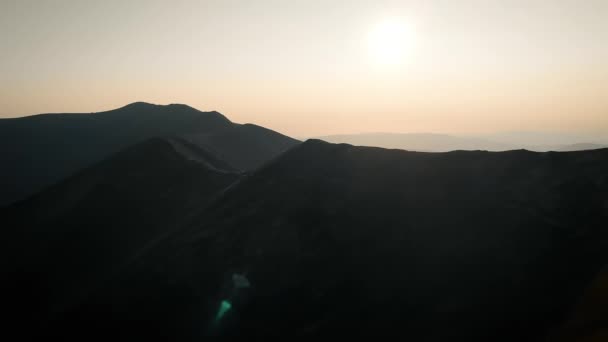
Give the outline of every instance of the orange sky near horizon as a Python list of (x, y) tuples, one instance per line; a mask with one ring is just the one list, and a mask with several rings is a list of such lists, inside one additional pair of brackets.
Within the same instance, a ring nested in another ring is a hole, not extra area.
[[(0, 3), (0, 41), (3, 53), (0, 62), (0, 118), (52, 112), (92, 112), (114, 109), (139, 100), (159, 104), (184, 103), (202, 110), (217, 110), (236, 122), (251, 122), (297, 137), (366, 132), (409, 132), (476, 133), (502, 131), (557, 131), (608, 135), (608, 1), (539, 0), (527, 1), (514, 0), (340, 1), (241, 1), (231, 0), (125, 1), (26, 0)], [(385, 31), (370, 45), (370, 30), (388, 19), (396, 18), (411, 28), (412, 41), (407, 43)], [(399, 51), (387, 50), (398, 63), (380, 65), (371, 50), (403, 45)]]

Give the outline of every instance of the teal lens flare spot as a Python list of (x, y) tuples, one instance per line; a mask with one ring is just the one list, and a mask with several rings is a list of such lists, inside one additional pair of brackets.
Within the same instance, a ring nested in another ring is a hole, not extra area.
[(221, 303), (216, 316), (215, 321), (218, 322), (219, 322), (232, 307), (232, 305), (229, 301), (225, 300), (224, 299)]

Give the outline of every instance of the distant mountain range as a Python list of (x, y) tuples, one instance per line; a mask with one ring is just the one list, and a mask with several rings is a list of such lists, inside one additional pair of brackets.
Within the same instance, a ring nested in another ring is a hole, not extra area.
[(498, 134), (479, 137), (456, 136), (443, 134), (421, 133), (363, 133), (359, 134), (333, 135), (318, 137), (322, 140), (333, 143), (346, 143), (361, 146), (368, 146), (415, 151), (438, 152), (443, 152), (459, 150), (472, 150), (501, 151), (523, 149), (534, 151), (572, 151), (605, 148), (608, 144), (596, 144), (585, 142), (567, 143), (576, 138), (570, 137), (563, 137), (561, 144), (558, 135), (547, 136), (535, 140), (527, 134)]
[(244, 173), (209, 150), (184, 139), (154, 138), (127, 148), (28, 199), (3, 209), (0, 219), (5, 223), (3, 268), (10, 276), (2, 283), (3, 309), (11, 313), (7, 324), (25, 339), (57, 338), (64, 341), (151, 340), (191, 341), (210, 339), (249, 341), (256, 338), (289, 340), (300, 339), (396, 338), (415, 341), (576, 341), (581, 336), (602, 336), (608, 331), (589, 310), (598, 310), (590, 303), (574, 308), (583, 294), (598, 298), (590, 283), (603, 284), (601, 272), (608, 263), (608, 206), (608, 149), (563, 153), (458, 151), (445, 153), (428, 153), (355, 146), (312, 140), (296, 145), (255, 169)]
[(202, 112), (186, 105), (178, 104), (164, 106), (138, 102), (115, 110), (86, 114), (44, 114), (12, 119), (0, 119), (0, 153), (2, 166), (0, 170), (0, 206), (25, 198), (128, 146), (155, 137), (181, 137), (212, 152), (237, 169), (245, 171), (254, 169), (299, 142), (298, 141), (260, 126), (235, 124), (218, 112)]
[(555, 151), (562, 151), (564, 152), (575, 151), (590, 150), (608, 148), (608, 145), (604, 145), (588, 143), (579, 143), (577, 144), (567, 145), (563, 145), (556, 148)]

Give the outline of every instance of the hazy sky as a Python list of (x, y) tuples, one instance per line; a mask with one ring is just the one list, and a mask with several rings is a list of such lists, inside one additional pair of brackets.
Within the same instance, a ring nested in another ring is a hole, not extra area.
[(476, 132), (533, 130), (608, 133), (608, 0), (426, 0), (422, 1), (214, 0), (131, 1), (127, 0), (0, 0), (0, 117), (13, 117), (45, 112), (89, 112), (115, 108), (137, 100), (161, 104), (185, 103), (203, 110), (218, 110), (237, 122), (252, 122), (295, 136), (381, 131), (400, 132)]

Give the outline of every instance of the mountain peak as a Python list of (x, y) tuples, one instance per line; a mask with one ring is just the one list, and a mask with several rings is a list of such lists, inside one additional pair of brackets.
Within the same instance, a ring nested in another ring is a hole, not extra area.
[(141, 101), (139, 101), (131, 103), (117, 109), (140, 109), (151, 108), (157, 106), (159, 106), (158, 105)]
[(344, 145), (348, 145), (349, 144), (341, 143), (334, 143), (328, 142), (324, 140), (313, 138), (305, 140), (302, 144), (302, 146), (310, 147), (314, 147), (319, 146), (317, 147), (326, 146)]
[[(199, 111), (199, 110), (188, 105), (179, 103), (172, 103), (165, 106), (161, 105), (159, 106), (163, 107), (166, 107), (176, 109), (185, 109)], [(208, 113), (216, 113), (220, 114), (216, 111), (211, 111)]]
[[(197, 109), (186, 104), (178, 103), (173, 103), (165, 105), (157, 104), (150, 103), (141, 101), (137, 101), (116, 109), (117, 110), (126, 110), (124, 109), (135, 110), (166, 109), (172, 109), (185, 110), (199, 112), (204, 112)], [(208, 111), (207, 113), (211, 114), (222, 115), (222, 114), (216, 111)]]
[(165, 117), (181, 117), (182, 119), (186, 118), (190, 120), (198, 120), (202, 118), (204, 120), (211, 120), (216, 124), (220, 126), (226, 126), (232, 123), (227, 117), (216, 111), (202, 111), (185, 104), (174, 103), (166, 105), (153, 104), (145, 102), (135, 102), (113, 110), (96, 113), (94, 114), (109, 115), (124, 118), (126, 117), (133, 118)]
[(117, 108), (117, 110), (128, 109), (133, 109), (142, 110), (156, 108), (187, 108), (189, 109), (196, 110), (196, 109), (184, 104), (174, 103), (169, 104), (167, 105), (155, 104), (147, 102), (141, 101), (137, 101), (126, 105), (122, 107)]

